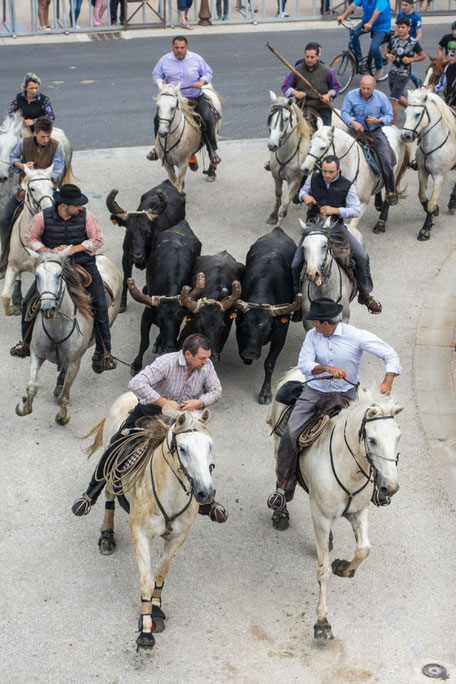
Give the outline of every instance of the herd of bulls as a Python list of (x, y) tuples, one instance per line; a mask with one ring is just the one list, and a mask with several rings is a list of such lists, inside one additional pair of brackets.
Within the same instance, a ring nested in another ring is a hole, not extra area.
[[(292, 312), (300, 306), (300, 294), (293, 303), (293, 289), (291, 265), (297, 245), (279, 226), (257, 240), (248, 251), (245, 265), (238, 262), (225, 250), (213, 255), (201, 255), (202, 245), (185, 218), (185, 195), (179, 192), (170, 181), (166, 180), (143, 195), (136, 211), (125, 211), (116, 202), (117, 190), (112, 190), (106, 201), (113, 222), (125, 227), (122, 264), (124, 277), (121, 310), (126, 311), (128, 287), (134, 299), (146, 304), (141, 321), (141, 339), (139, 352), (131, 367), (134, 374), (142, 368), (144, 354), (148, 347), (151, 326), (155, 324), (160, 329), (153, 348), (154, 353), (167, 353), (177, 350), (188, 335), (198, 332), (207, 336), (210, 342), (213, 359), (218, 360), (229, 335), (233, 320), (236, 319), (236, 333), (240, 356), (246, 365), (261, 356), (262, 345), (271, 344), (265, 363), (265, 379), (259, 395), (261, 405), (271, 401), (271, 379), (277, 358), (284, 345)], [(133, 266), (146, 271), (146, 285), (143, 292), (139, 291), (131, 278)], [(151, 215), (158, 213), (158, 217), (151, 219)]]

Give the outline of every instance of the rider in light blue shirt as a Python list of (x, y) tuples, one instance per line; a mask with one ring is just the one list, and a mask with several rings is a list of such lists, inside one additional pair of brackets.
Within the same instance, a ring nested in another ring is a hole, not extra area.
[(352, 40), (353, 50), (358, 57), (362, 59), (362, 54), (359, 37), (363, 33), (372, 32), (372, 38), (370, 51), (374, 57), (376, 72), (375, 76), (378, 78), (382, 76), (383, 62), (380, 46), (391, 27), (391, 13), (389, 0), (354, 0), (338, 19), (339, 23), (345, 19), (357, 7), (363, 6), (363, 15), (361, 23), (356, 26)]

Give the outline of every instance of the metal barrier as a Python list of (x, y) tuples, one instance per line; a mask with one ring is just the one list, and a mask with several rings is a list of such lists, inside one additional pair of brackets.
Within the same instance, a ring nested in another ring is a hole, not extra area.
[[(52, 28), (46, 30), (50, 33), (70, 33), (80, 31), (103, 34), (108, 32), (115, 38), (114, 31), (137, 28), (166, 27), (179, 26), (180, 22), (175, 0), (49, 0), (51, 2), (49, 11)], [(192, 23), (201, 25), (274, 23), (308, 20), (333, 19), (336, 12), (340, 13), (347, 4), (349, 0), (333, 5), (333, 0), (195, 0), (189, 18)], [(0, 25), (0, 36), (37, 35), (44, 33), (40, 28), (38, 7), (46, 5), (48, 0), (2, 0), (2, 21)], [(419, 0), (429, 8), (423, 16), (456, 14), (456, 0)], [(123, 5), (122, 24), (111, 22), (111, 5)], [(91, 3), (99, 4), (96, 14), (99, 15), (99, 9), (107, 4), (103, 14), (103, 26), (94, 21), (94, 8)], [(400, 0), (395, 0), (395, 13), (400, 10)]]

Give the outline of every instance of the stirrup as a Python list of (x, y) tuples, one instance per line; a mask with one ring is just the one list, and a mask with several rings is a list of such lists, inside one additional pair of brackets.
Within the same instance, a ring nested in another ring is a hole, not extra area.
[(228, 513), (223, 505), (213, 500), (210, 504), (200, 504), (198, 512), (202, 515), (208, 515), (212, 522), (221, 523), (225, 523), (228, 517)]
[(213, 152), (210, 156), (210, 161), (211, 165), (217, 165), (221, 163), (221, 157), (215, 152)]
[(10, 349), (10, 355), (17, 358), (25, 358), (30, 356), (30, 346), (20, 340), (15, 346)]
[(156, 149), (152, 149), (146, 156), (146, 159), (152, 161), (158, 160), (158, 156), (156, 151), (154, 150)]
[(267, 501), (267, 505), (271, 510), (276, 511), (280, 511), (285, 507), (286, 503), (286, 498), (284, 490), (278, 488), (275, 492), (268, 497)]
[(94, 505), (97, 499), (91, 499), (86, 492), (82, 496), (75, 500), (72, 506), (72, 513), (79, 517), (86, 515), (90, 512), (92, 505)]

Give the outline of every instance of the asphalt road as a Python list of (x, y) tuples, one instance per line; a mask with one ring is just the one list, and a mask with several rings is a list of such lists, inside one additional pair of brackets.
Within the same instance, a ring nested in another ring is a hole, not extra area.
[[(158, 37), (151, 39), (140, 39), (34, 46), (32, 54), (27, 46), (2, 47), (1, 51), (0, 74), (0, 100), (4, 112), (18, 91), (26, 72), (32, 70), (42, 78), (42, 91), (49, 96), (54, 107), (58, 126), (63, 128), (76, 149), (92, 149), (146, 145), (152, 140), (155, 104), (152, 100), (152, 68), (161, 56), (170, 49), (170, 39)], [(305, 44), (315, 39), (323, 45), (323, 57), (327, 63), (347, 45), (348, 31), (336, 27), (328, 30), (234, 34), (189, 36), (191, 50), (201, 53), (214, 71), (214, 87), (223, 95), (223, 112), (222, 139), (260, 138), (266, 135), (270, 88), (278, 94), (287, 69), (265, 48), (267, 40), (292, 63), (302, 55)], [(425, 30), (423, 48), (435, 53), (438, 42), (449, 26), (446, 21), (440, 25), (430, 25)], [(427, 60), (415, 66), (415, 72), (422, 78)], [(388, 93), (387, 81), (380, 87)], [(353, 87), (357, 86), (359, 77), (354, 78)], [(335, 102), (340, 106), (342, 97)]]

